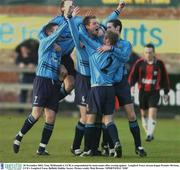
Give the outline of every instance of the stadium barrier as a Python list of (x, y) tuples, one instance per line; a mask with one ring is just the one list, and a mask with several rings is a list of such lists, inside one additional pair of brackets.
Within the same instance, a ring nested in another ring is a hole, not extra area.
[[(180, 81), (179, 74), (170, 74), (171, 89), (170, 92), (170, 99), (168, 103), (164, 103), (161, 97), (160, 102), (160, 107), (163, 112), (168, 112), (162, 116), (169, 116), (178, 115), (180, 114), (179, 110), (180, 102)], [(32, 84), (23, 84), (16, 81), (17, 82), (11, 82), (5, 83), (1, 81), (0, 84), (0, 89), (1, 93), (3, 91), (8, 92), (10, 91), (17, 94), (19, 91), (23, 89), (28, 90), (32, 90), (33, 86)], [(16, 101), (6, 102), (8, 101), (0, 101), (0, 109), (10, 110), (14, 109), (15, 110), (22, 108), (23, 109), (31, 109), (32, 104), (30, 103), (20, 103)], [(17, 73), (18, 75), (22, 73), (34, 73), (35, 69), (24, 68), (22, 69), (15, 65), (2, 65), (0, 68), (0, 73)], [(60, 110), (70, 110), (74, 111), (77, 109), (74, 103), (74, 91), (72, 91), (71, 94), (66, 97), (60, 104)], [(135, 106), (138, 106), (138, 92), (136, 91), (134, 100), (135, 104)], [(161, 96), (163, 95), (162, 90), (161, 92)]]
[[(24, 84), (16, 82), (14, 83), (5, 83), (1, 82), (0, 85), (0, 91), (4, 91), (7, 92), (11, 91), (12, 92), (17, 93), (21, 90), (31, 90), (33, 89), (33, 85), (31, 84)], [(14, 65), (4, 65), (0, 67), (0, 73), (15, 73), (19, 74), (24, 73), (34, 73), (35, 71), (35, 69), (25, 68), (19, 68), (18, 66)], [(19, 108), (25, 109), (29, 109), (33, 106), (32, 105), (31, 103), (20, 103), (15, 101), (13, 102), (0, 102), (0, 109), (21, 109)]]

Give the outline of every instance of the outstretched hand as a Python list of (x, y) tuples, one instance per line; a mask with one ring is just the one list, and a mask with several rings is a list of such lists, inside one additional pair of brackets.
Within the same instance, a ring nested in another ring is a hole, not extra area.
[(123, 1), (120, 1), (118, 5), (117, 10), (119, 10), (119, 11), (123, 9), (126, 5), (127, 4)]
[(80, 12), (80, 8), (77, 6), (73, 9), (72, 14), (73, 17), (77, 16)]

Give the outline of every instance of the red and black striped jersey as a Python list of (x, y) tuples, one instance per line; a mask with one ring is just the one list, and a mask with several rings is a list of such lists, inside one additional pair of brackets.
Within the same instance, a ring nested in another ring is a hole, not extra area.
[(139, 90), (142, 90), (148, 92), (163, 89), (166, 95), (169, 91), (170, 87), (169, 78), (164, 64), (163, 61), (160, 60), (156, 58), (152, 64), (149, 64), (145, 59), (141, 58), (135, 63), (130, 73), (128, 80), (130, 85), (133, 86), (134, 86), (137, 81)]

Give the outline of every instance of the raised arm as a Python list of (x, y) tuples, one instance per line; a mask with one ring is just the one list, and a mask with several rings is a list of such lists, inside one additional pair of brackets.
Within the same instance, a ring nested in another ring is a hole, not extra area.
[(119, 2), (117, 9), (114, 11), (101, 22), (101, 25), (106, 28), (107, 23), (111, 20), (116, 19), (118, 18), (122, 10), (125, 6), (126, 4), (125, 3), (121, 1), (122, 2)]
[(84, 34), (81, 35), (81, 36), (84, 42), (85, 41), (86, 42), (88, 46), (89, 46), (95, 50), (99, 47), (103, 45), (98, 42), (92, 39), (86, 35)]
[(52, 35), (45, 37), (42, 39), (41, 40), (41, 47), (42, 45), (44, 49), (46, 49), (50, 47), (56, 40), (59, 36), (61, 34), (66, 30), (68, 25), (67, 22), (65, 22), (60, 26), (59, 27), (57, 30), (58, 31), (55, 31)]
[[(61, 25), (65, 20), (65, 18), (60, 15), (61, 16), (57, 16), (49, 21), (49, 23), (55, 23), (59, 25)], [(78, 25), (82, 24), (83, 18), (80, 16), (76, 16), (75, 15), (74, 20), (75, 25), (80, 26)], [(44, 38), (46, 35), (45, 36), (43, 29), (44, 31), (44, 27), (48, 24), (45, 25), (41, 28), (39, 32), (38, 37), (40, 39)], [(69, 29), (68, 27), (67, 29)]]
[(80, 36), (77, 25), (75, 25), (74, 17), (69, 17), (68, 19), (68, 23), (71, 34), (72, 37), (75, 44), (76, 48), (81, 48), (80, 45)]

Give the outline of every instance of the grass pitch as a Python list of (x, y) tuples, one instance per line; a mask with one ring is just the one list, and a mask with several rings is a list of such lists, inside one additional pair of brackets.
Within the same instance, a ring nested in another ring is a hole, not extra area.
[(17, 162), (24, 162), (33, 163), (37, 162), (54, 163), (106, 163), (125, 163), (129, 162), (148, 163), (155, 162), (166, 163), (175, 162), (180, 163), (180, 121), (171, 119), (158, 119), (155, 135), (155, 140), (149, 143), (145, 141), (145, 134), (143, 128), (142, 130), (140, 119), (139, 124), (141, 129), (141, 133), (142, 143), (146, 150), (149, 156), (142, 158), (135, 154), (134, 147), (133, 139), (129, 130), (128, 123), (127, 119), (118, 118), (117, 117), (115, 121), (118, 128), (120, 138), (122, 143), (123, 149), (123, 158), (99, 157), (85, 157), (85, 158), (73, 156), (70, 152), (70, 148), (74, 135), (74, 128), (77, 122), (77, 118), (63, 117), (58, 115), (56, 123), (53, 134), (47, 148), (51, 155), (49, 156), (37, 156), (36, 151), (40, 142), (41, 134), (44, 122), (42, 117), (33, 128), (25, 135), (21, 144), (20, 152), (18, 154), (14, 154), (12, 150), (12, 145), (13, 139), (15, 135), (21, 127), (26, 117), (25, 115), (12, 114), (4, 115), (0, 115), (0, 162), (12, 163)]

